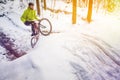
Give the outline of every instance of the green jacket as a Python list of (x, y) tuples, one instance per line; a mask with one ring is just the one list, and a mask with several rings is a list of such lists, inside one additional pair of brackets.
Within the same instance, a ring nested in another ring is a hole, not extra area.
[(21, 20), (24, 24), (24, 22), (29, 21), (39, 20), (39, 18), (37, 16), (36, 11), (29, 8), (27, 8), (24, 12), (21, 17)]

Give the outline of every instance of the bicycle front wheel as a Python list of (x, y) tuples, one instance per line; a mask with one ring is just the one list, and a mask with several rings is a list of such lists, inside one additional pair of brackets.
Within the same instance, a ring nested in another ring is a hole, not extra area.
[(45, 36), (49, 35), (52, 31), (52, 25), (50, 21), (46, 18), (42, 18), (40, 21), (39, 25), (40, 31), (41, 34)]

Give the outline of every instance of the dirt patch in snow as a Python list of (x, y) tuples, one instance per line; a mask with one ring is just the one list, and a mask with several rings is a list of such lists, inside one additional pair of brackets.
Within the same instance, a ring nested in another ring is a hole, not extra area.
[(2, 32), (0, 32), (0, 46), (4, 47), (5, 48), (7, 53), (5, 53), (6, 57), (10, 60), (13, 60), (17, 58), (21, 57), (21, 56), (26, 54), (26, 51), (25, 53), (22, 49), (21, 51), (19, 48), (18, 49), (14, 43), (14, 41), (16, 40), (12, 39)]

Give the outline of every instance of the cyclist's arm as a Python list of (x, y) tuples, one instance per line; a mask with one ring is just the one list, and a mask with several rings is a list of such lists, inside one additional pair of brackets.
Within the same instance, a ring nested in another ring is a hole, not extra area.
[(35, 18), (36, 20), (40, 20), (40, 19), (37, 15), (36, 10), (35, 13)]
[(24, 23), (25, 23), (27, 14), (27, 11), (25, 10), (21, 17), (21, 21)]

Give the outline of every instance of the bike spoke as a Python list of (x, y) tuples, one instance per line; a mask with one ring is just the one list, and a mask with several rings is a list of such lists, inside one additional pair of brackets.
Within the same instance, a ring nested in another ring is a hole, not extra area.
[(45, 18), (43, 18), (40, 22), (40, 31), (42, 35), (46, 36), (50, 34), (52, 30), (52, 26), (49, 20)]

